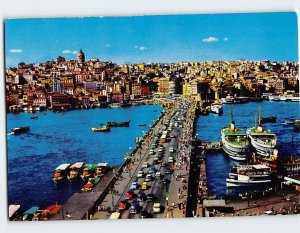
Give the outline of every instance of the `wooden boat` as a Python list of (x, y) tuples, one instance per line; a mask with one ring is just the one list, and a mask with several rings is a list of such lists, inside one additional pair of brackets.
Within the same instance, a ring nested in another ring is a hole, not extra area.
[(23, 215), (22, 220), (25, 221), (31, 221), (34, 216), (39, 209), (41, 207), (35, 206), (32, 207), (23, 213)]
[(108, 163), (98, 163), (95, 174), (95, 177), (99, 177), (99, 178), (105, 175), (109, 168)]
[(63, 181), (67, 178), (67, 175), (69, 171), (69, 169), (71, 165), (67, 163), (68, 164), (62, 164), (56, 168), (52, 179), (55, 183), (59, 183)]
[(96, 184), (99, 182), (100, 178), (89, 178), (88, 181), (81, 190), (83, 192), (87, 192), (92, 191)]
[(109, 132), (110, 131), (110, 127), (108, 126), (105, 126), (101, 127), (95, 127), (91, 128), (93, 132)]
[(23, 127), (13, 128), (11, 131), (11, 133), (15, 135), (19, 135), (23, 133), (26, 133), (30, 131), (30, 127), (29, 126), (25, 126)]
[(272, 116), (268, 117), (261, 117), (261, 123), (275, 123), (277, 118), (276, 116)]
[(73, 164), (70, 168), (70, 169), (69, 173), (67, 177), (70, 182), (73, 181), (79, 177), (79, 173), (83, 170), (84, 164), (84, 162), (77, 162)]
[(129, 121), (119, 122), (108, 121), (107, 126), (110, 127), (129, 127), (130, 123), (130, 119)]
[(46, 221), (53, 215), (59, 212), (62, 208), (62, 206), (60, 205), (52, 205), (48, 206), (45, 210), (37, 210), (32, 219), (32, 221)]
[(81, 177), (84, 180), (91, 178), (93, 176), (94, 176), (95, 171), (97, 167), (97, 164), (86, 164), (84, 167)]
[(19, 205), (9, 205), (9, 220), (11, 220), (11, 221), (15, 219), (18, 215), (19, 210), (21, 206)]

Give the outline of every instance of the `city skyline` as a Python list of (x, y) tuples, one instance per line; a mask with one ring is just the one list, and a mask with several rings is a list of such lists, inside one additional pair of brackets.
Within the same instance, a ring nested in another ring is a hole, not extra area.
[(15, 66), (20, 62), (31, 63), (40, 63), (62, 56), (68, 59), (75, 59), (80, 48), (84, 51), (87, 59), (96, 58), (105, 61), (109, 60), (115, 63), (147, 63), (153, 62), (164, 63), (221, 60), (227, 61), (244, 59), (251, 60), (298, 61), (298, 46), (297, 17), (296, 13), (254, 13), (250, 14), (227, 14), (193, 15), (152, 16), (112, 17), (62, 18), (18, 19), (8, 19), (5, 23), (5, 41), (6, 67)]

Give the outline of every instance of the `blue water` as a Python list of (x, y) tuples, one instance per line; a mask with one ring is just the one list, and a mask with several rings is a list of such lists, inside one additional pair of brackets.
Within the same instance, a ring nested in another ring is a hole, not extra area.
[[(78, 110), (61, 113), (46, 112), (36, 113), (38, 120), (33, 120), (29, 118), (33, 116), (31, 113), (7, 114), (7, 131), (9, 132), (13, 127), (30, 126), (30, 133), (17, 136), (12, 135), (7, 137), (8, 147), (8, 198), (9, 204), (14, 203), (21, 203), (23, 211), (35, 204), (43, 208), (55, 203), (62, 204), (75, 192), (80, 190), (82, 184), (78, 183), (69, 183), (63, 186), (57, 186), (51, 179), (55, 168), (62, 163), (73, 163), (77, 161), (82, 161), (88, 163), (92, 163), (107, 162), (111, 165), (121, 164), (124, 160), (124, 154), (131, 151), (135, 146), (135, 137), (144, 135), (142, 134), (148, 130), (150, 124), (158, 118), (163, 108), (157, 105), (148, 105), (125, 108)], [(130, 127), (122, 127), (112, 128), (110, 133), (95, 133), (91, 131), (91, 127), (99, 126), (100, 122), (104, 124), (109, 120), (116, 121), (124, 121), (131, 120)], [(142, 127), (137, 125), (145, 122), (148, 126)]]
[[(284, 119), (289, 118), (300, 118), (300, 104), (295, 102), (271, 102), (265, 101), (261, 103), (257, 103), (237, 104), (233, 106), (233, 117), (235, 121), (236, 127), (245, 129), (254, 126), (254, 118), (258, 111), (259, 105), (261, 105), (262, 112), (262, 116), (265, 117), (277, 115), (277, 123), (267, 123), (263, 124), (263, 127), (276, 133), (279, 147), (279, 156), (285, 157), (291, 155), (291, 153), (300, 155), (300, 133), (293, 130), (293, 126), (289, 126), (282, 124)], [(210, 195), (224, 196), (229, 193), (226, 190), (226, 178), (232, 166), (237, 163), (221, 152), (211, 153), (207, 155), (207, 168), (208, 190)], [(224, 112), (222, 116), (218, 116), (214, 114), (210, 114), (209, 116), (200, 116), (197, 122), (196, 131), (199, 139), (212, 142), (221, 140), (220, 131), (222, 127), (229, 124), (229, 113), (232, 105), (224, 105)]]

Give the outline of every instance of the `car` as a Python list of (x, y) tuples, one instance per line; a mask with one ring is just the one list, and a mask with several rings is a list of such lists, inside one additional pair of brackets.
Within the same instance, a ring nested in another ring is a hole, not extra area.
[(144, 210), (142, 211), (141, 212), (140, 218), (144, 219), (145, 218), (152, 218), (153, 216), (149, 213), (147, 212), (149, 211)]
[(165, 174), (170, 174), (171, 173), (171, 169), (169, 167), (165, 167), (164, 172), (165, 170)]
[(146, 201), (146, 194), (143, 192), (137, 195), (137, 201)]
[(169, 150), (170, 153), (173, 153), (174, 152), (174, 148), (172, 147), (170, 147)]
[(153, 149), (150, 149), (149, 151), (149, 155), (153, 155), (155, 153)]
[(147, 182), (152, 181), (153, 178), (151, 174), (147, 174), (145, 180)]
[(161, 211), (161, 203), (154, 203), (153, 208), (153, 212), (156, 213), (160, 213)]
[(274, 211), (270, 210), (266, 211), (265, 210), (264, 215), (274, 215), (278, 214)]
[(144, 162), (142, 165), (143, 168), (148, 168), (149, 164), (148, 162)]
[(130, 212), (129, 210), (130, 214), (134, 214), (138, 213), (138, 212), (140, 208), (140, 207), (139, 203), (136, 202), (132, 204), (130, 208)]
[(154, 194), (147, 194), (146, 199), (148, 201), (154, 201), (155, 199), (155, 198)]
[(148, 186), (146, 185), (149, 184), (145, 181), (144, 183), (143, 181), (141, 188), (142, 190), (146, 190)]
[(129, 200), (133, 198), (134, 194), (133, 190), (130, 190), (126, 193), (125, 198), (127, 200)]
[(133, 190), (135, 190), (139, 188), (139, 186), (137, 182), (133, 182), (131, 185), (130, 189)]
[(119, 210), (124, 210), (128, 208), (128, 202), (125, 200), (121, 201), (121, 203), (119, 205)]
[(174, 158), (171, 156), (169, 157), (168, 158), (168, 163), (173, 163), (174, 162)]
[(155, 177), (158, 179), (160, 179), (162, 177), (162, 173), (158, 171), (158, 172), (155, 173)]
[(166, 184), (170, 183), (170, 180), (169, 179), (165, 177), (164, 179), (163, 177), (163, 183)]
[(157, 172), (157, 170), (155, 166), (153, 166), (149, 168), (148, 173), (149, 174), (153, 174)]
[(144, 172), (143, 171), (139, 171), (137, 174), (137, 177), (140, 178), (144, 176)]

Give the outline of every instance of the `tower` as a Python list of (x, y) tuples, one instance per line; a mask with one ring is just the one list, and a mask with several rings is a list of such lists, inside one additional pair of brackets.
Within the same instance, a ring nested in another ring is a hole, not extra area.
[(79, 64), (83, 64), (85, 61), (85, 55), (81, 49), (80, 49), (79, 53), (77, 55), (77, 60)]

